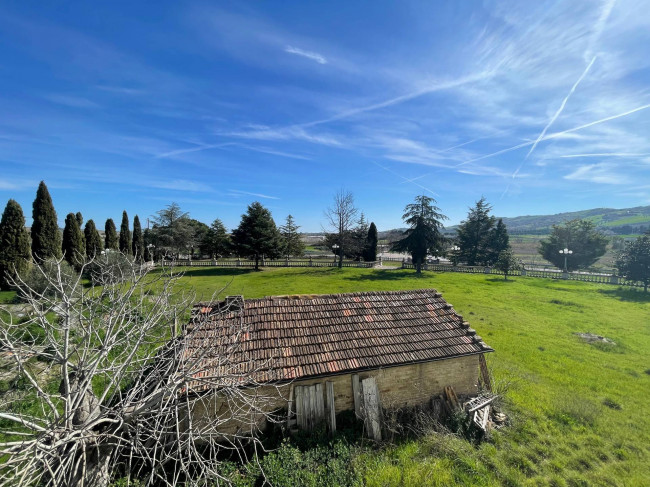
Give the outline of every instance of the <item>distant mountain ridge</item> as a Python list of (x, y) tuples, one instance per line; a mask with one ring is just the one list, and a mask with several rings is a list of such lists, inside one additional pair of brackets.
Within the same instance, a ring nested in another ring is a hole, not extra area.
[(638, 207), (620, 209), (598, 208), (580, 211), (559, 213), (552, 215), (537, 215), (508, 218), (504, 217), (503, 220), (511, 234), (535, 234), (542, 235), (550, 233), (552, 225), (558, 225), (568, 220), (581, 219), (592, 221), (601, 232), (611, 235), (624, 234), (638, 234), (650, 229), (650, 206), (640, 206)]

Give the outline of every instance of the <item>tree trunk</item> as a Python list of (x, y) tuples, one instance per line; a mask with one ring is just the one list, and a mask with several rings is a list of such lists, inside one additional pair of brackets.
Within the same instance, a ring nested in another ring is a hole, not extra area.
[(339, 257), (338, 268), (341, 269), (342, 267), (343, 249), (341, 245), (338, 250), (339, 252)]
[(73, 477), (67, 485), (74, 487), (108, 487), (111, 480), (113, 453), (114, 449), (111, 445), (96, 445), (87, 447), (85, 454), (85, 462), (75, 473)]
[(416, 274), (420, 275), (421, 273), (421, 261), (422, 260), (418, 259), (415, 264), (416, 270)]
[(255, 270), (258, 271), (259, 269), (259, 255), (257, 254), (255, 254)]

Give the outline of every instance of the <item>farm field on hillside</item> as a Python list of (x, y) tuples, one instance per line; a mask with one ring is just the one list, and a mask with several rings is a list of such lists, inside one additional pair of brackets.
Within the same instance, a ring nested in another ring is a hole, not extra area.
[[(359, 291), (436, 288), (497, 352), (487, 357), (495, 379), (506, 390), (505, 399), (513, 426), (492, 434), (491, 440), (477, 447), (457, 438), (434, 435), (377, 450), (362, 450), (354, 460), (355, 473), (369, 485), (645, 485), (650, 477), (650, 412), (647, 401), (650, 384), (650, 364), (647, 351), (650, 346), (650, 297), (638, 291), (588, 283), (519, 278), (506, 282), (494, 276), (425, 272), (420, 279), (411, 271), (351, 269), (267, 269), (261, 272), (231, 269), (196, 268), (187, 270), (180, 283), (186, 290), (195, 289), (199, 299), (208, 299), (214, 291), (228, 285), (223, 295), (243, 294), (246, 298), (283, 294), (315, 294)], [(617, 343), (613, 346), (585, 344), (575, 333), (589, 332), (608, 337)]]

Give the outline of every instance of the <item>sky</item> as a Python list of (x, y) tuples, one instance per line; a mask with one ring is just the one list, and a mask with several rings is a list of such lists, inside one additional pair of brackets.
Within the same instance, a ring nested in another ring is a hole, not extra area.
[(142, 2), (25, 1), (0, 3), (0, 203), (15, 198), (21, 205), (30, 226), (32, 204), (39, 181), (47, 182), (62, 227), (67, 213), (80, 211), (102, 228), (107, 217), (119, 222), (123, 211), (144, 221), (172, 202), (207, 224), (219, 217), (230, 230), (254, 200), (270, 209), (278, 225), (291, 213), (302, 231), (317, 232), (327, 228), (324, 213), (337, 191), (351, 191), (360, 210), (382, 230), (403, 226), (402, 211), (419, 193), (435, 198), (449, 225), (459, 223), (483, 195), (497, 216), (547, 214), (601, 207), (623, 208), (650, 204), (650, 1), (385, 1), (179, 2), (162, 0)]

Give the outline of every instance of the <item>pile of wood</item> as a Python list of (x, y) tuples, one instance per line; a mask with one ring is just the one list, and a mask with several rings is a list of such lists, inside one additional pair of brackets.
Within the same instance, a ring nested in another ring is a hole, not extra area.
[(462, 411), (464, 411), (475, 426), (483, 431), (487, 431), (492, 424), (499, 425), (505, 423), (506, 419), (504, 415), (493, 410), (492, 405), (497, 396), (489, 392), (484, 392), (475, 397), (463, 402), (459, 399), (452, 386), (446, 386), (442, 395), (432, 398), (432, 412), (434, 416), (439, 418), (450, 417)]

